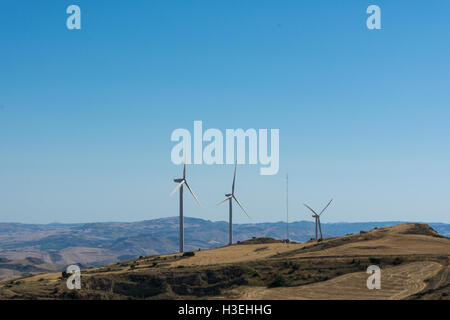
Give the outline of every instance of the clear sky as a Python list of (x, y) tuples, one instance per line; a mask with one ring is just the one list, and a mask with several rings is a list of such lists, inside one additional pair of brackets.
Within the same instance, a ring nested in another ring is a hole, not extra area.
[[(201, 0), (104, 1), (48, 0), (37, 1), (1, 0), (0, 5), (0, 222), (55, 222), (131, 221), (178, 215), (178, 198), (168, 196), (182, 168), (171, 163), (170, 152), (175, 143), (170, 141), (171, 132), (178, 127), (192, 130), (194, 120), (202, 120), (205, 129), (280, 128), (280, 172), (274, 176), (259, 176), (259, 165), (240, 165), (238, 169), (236, 193), (255, 222), (284, 220), (285, 214), (285, 174), (290, 176), (290, 220), (313, 220), (302, 203), (318, 208), (335, 198), (322, 222), (400, 220), (450, 223), (450, 5), (450, 1), (397, 1)], [(205, 207), (198, 208), (190, 196), (185, 194), (185, 215), (214, 220), (227, 220), (227, 206), (214, 206), (231, 188), (233, 169), (232, 165), (188, 166), (188, 180)], [(371, 4), (380, 5), (383, 30), (367, 30), (365, 9)], [(68, 30), (66, 8), (73, 3), (81, 7), (82, 30)], [(247, 218), (235, 208), (235, 222), (249, 222)]]

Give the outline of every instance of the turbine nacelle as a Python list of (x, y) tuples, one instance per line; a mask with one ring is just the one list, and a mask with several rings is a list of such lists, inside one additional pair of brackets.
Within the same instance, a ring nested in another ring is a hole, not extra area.
[(233, 179), (232, 188), (232, 192), (224, 195), (226, 198), (218, 203), (216, 204), (219, 205), (231, 199), (231, 201), (234, 200), (242, 210), (247, 216), (247, 217), (251, 219), (250, 217), (240, 202), (236, 197), (234, 194), (235, 189), (236, 175), (237, 161), (235, 164), (234, 176)]
[(316, 212), (316, 211), (306, 204), (303, 205), (310, 210), (313, 214), (312, 217), (315, 218), (315, 235), (317, 241), (317, 229), (319, 229), (320, 233), (320, 239), (322, 239), (322, 233), (320, 219), (321, 214), (326, 210), (333, 200), (332, 198), (328, 203), (322, 210), (318, 215)]
[(196, 196), (190, 187), (186, 179), (186, 163), (184, 163), (183, 170), (183, 178), (173, 179), (173, 181), (178, 184), (177, 185), (174, 190), (170, 193), (171, 196), (178, 191), (180, 192), (180, 220), (179, 224), (180, 228), (180, 234), (179, 238), (180, 242), (180, 252), (184, 252), (184, 236), (183, 203), (183, 186), (187, 186), (186, 187), (201, 208), (201, 204)]
[(250, 220), (250, 217), (240, 202), (236, 197), (234, 194), (235, 193), (235, 189), (236, 175), (237, 161), (235, 164), (234, 176), (233, 179), (232, 188), (232, 192), (230, 193), (225, 194), (225, 199), (216, 204), (219, 205), (225, 202), (229, 201), (229, 245), (232, 245), (232, 204), (233, 200), (235, 201), (242, 210), (247, 216)]

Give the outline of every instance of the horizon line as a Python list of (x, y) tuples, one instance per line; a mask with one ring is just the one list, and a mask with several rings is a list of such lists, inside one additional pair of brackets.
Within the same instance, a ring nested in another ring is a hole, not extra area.
[[(128, 224), (139, 223), (149, 221), (159, 220), (174, 219), (179, 219), (179, 216), (172, 216), (168, 217), (164, 217), (149, 219), (130, 221), (102, 221), (80, 222), (59, 222), (37, 223), (31, 222), (4, 222), (0, 221), (0, 225), (3, 224), (10, 224), (33, 225), (74, 225), (97, 224)], [(349, 222), (351, 221), (328, 222), (322, 223), (323, 225), (340, 224), (365, 223), (411, 223), (434, 224), (450, 224), (445, 222), (427, 222), (423, 221), (401, 220), (383, 220), (377, 221), (371, 220), (373, 221), (357, 221)], [(247, 225), (270, 224), (279, 224), (277, 223), (287, 224), (304, 223), (302, 222), (310, 223), (314, 224), (314, 221), (305, 220), (301, 220), (289, 222), (278, 220), (280, 221), (266, 222), (242, 223), (233, 223), (233, 225)], [(229, 223), (224, 220), (212, 220), (201, 218), (186, 216), (185, 215), (185, 219), (194, 219), (206, 221), (214, 223)]]

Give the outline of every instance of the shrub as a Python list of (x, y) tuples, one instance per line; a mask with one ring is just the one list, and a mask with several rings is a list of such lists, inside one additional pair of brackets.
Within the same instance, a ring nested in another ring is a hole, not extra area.
[(252, 272), (251, 277), (259, 277), (260, 276), (258, 272), (256, 270)]
[(67, 298), (74, 300), (80, 299), (81, 298), (79, 292), (78, 294), (78, 290), (71, 290), (71, 291), (65, 294)]
[(274, 276), (274, 280), (269, 284), (269, 288), (279, 287), (284, 286), (286, 286), (286, 279), (281, 275), (278, 274)]
[(188, 257), (193, 256), (196, 254), (193, 252), (184, 252), (182, 256), (184, 257)]

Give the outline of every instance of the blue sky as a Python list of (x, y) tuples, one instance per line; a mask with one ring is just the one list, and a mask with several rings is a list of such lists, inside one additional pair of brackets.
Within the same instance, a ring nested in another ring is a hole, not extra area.
[[(274, 176), (259, 176), (259, 165), (238, 166), (237, 194), (255, 222), (284, 220), (285, 214), (285, 174), (290, 174), (290, 220), (313, 220), (301, 203), (306, 202), (315, 207), (324, 206), (331, 197), (335, 200), (322, 222), (402, 220), (413, 221), (450, 222), (450, 125), (450, 29), (448, 1), (266, 1), (205, 1), (39, 1), (3, 0), (0, 8), (0, 222), (39, 222), (131, 221), (172, 216), (178, 213), (178, 199), (168, 195), (175, 185), (171, 179), (181, 176), (181, 168), (170, 162), (171, 132), (179, 127), (192, 130), (194, 120), (202, 120), (205, 129), (280, 128), (280, 172)], [(214, 220), (227, 220), (227, 208), (214, 206), (231, 187), (233, 168), (228, 165), (188, 167), (189, 182), (206, 207), (198, 208), (186, 194), (185, 215)], [(366, 8), (371, 4), (379, 4), (382, 14), (382, 30), (369, 31), (366, 27)], [(66, 29), (66, 7), (78, 4), (82, 12), (82, 30)], [(247, 218), (235, 209), (235, 222), (248, 222)]]

